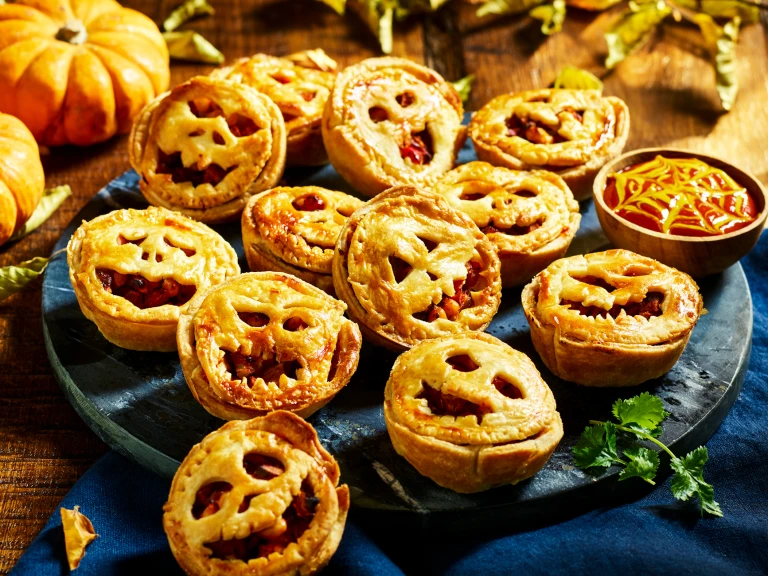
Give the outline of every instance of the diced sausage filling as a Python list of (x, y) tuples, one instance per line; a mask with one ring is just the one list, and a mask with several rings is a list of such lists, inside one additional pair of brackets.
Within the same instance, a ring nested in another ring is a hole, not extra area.
[(558, 132), (547, 126), (540, 124), (533, 120), (527, 119), (523, 120), (516, 116), (510, 116), (505, 122), (507, 129), (507, 136), (511, 137), (516, 136), (535, 144), (554, 144), (566, 141)]
[(465, 279), (454, 280), (454, 296), (449, 296), (444, 294), (441, 300), (437, 305), (431, 304), (426, 310), (412, 315), (417, 319), (429, 322), (433, 322), (439, 318), (443, 318), (454, 322), (462, 310), (473, 306), (471, 291), (476, 289), (480, 276), (480, 264), (474, 261), (466, 262), (467, 276)]
[(220, 510), (223, 504), (223, 500), (227, 494), (233, 489), (232, 485), (226, 482), (214, 482), (201, 487), (198, 491), (196, 495), (192, 510), (193, 517), (197, 519), (203, 518), (214, 514)]
[(108, 292), (124, 298), (140, 309), (146, 309), (168, 304), (180, 306), (190, 300), (196, 291), (196, 286), (181, 284), (170, 277), (157, 281), (152, 281), (139, 274), (124, 274), (108, 269), (96, 269), (96, 274), (104, 289)]

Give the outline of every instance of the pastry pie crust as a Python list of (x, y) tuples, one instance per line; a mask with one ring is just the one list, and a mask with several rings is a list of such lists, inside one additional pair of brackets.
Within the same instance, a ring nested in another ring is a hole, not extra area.
[(364, 335), (376, 344), (396, 350), (404, 350), (423, 340), (454, 333), (485, 330), (498, 308), (501, 299), (500, 264), (492, 244), (466, 214), (452, 209), (442, 196), (407, 186), (393, 188), (369, 201), (346, 221), (336, 245), (333, 263), (333, 279), (337, 295), (347, 303), (350, 318), (359, 323)]
[(252, 197), (242, 215), (242, 233), (245, 252), (251, 271), (273, 271), (291, 274), (320, 288), (333, 296), (332, 262), (336, 241), (344, 223), (355, 210), (364, 204), (361, 200), (346, 194), (313, 186), (300, 187), (278, 187)]
[(522, 306), (529, 323), (534, 346), (548, 368), (561, 379), (587, 386), (632, 386), (660, 376), (669, 371), (679, 358), (701, 313), (703, 302), (696, 283), (686, 274), (652, 259), (624, 250), (609, 251), (575, 256), (556, 261), (534, 278), (522, 291)]
[[(205, 225), (163, 208), (151, 207), (144, 210), (126, 209), (114, 211), (83, 223), (68, 242), (67, 253), (70, 279), (83, 314), (96, 325), (107, 340), (118, 346), (132, 350), (163, 351), (176, 351), (176, 329), (179, 316), (190, 304), (175, 305), (170, 303), (141, 309), (124, 297), (108, 291), (99, 276), (116, 272), (130, 279), (139, 275), (151, 283), (167, 282), (177, 288), (193, 286), (197, 293), (240, 273), (235, 251), (222, 237)], [(145, 292), (152, 287), (137, 279), (138, 289)]]
[(258, 272), (243, 274), (196, 296), (179, 320), (177, 338), (182, 371), (193, 395), (209, 413), (226, 420), (253, 418), (277, 410), (286, 410), (308, 417), (329, 402), (349, 381), (357, 366), (362, 339), (357, 325), (344, 317), (345, 304), (331, 297), (321, 290), (293, 276), (274, 272)]
[[(405, 59), (386, 57), (368, 59), (347, 68), (339, 75), (324, 112), (322, 130), (327, 151), (334, 168), (363, 195), (373, 196), (393, 186), (406, 185), (429, 187), (443, 174), (452, 168), (466, 137), (466, 128), (462, 126), (463, 110), (460, 98), (454, 87), (434, 71)], [(429, 152), (429, 160), (423, 151)]]
[[(552, 393), (529, 358), (486, 333), (467, 333), (421, 342), (396, 360), (385, 389), (384, 416), (388, 431), (396, 451), (410, 462), (420, 473), (446, 488), (463, 493), (477, 492), (504, 484), (514, 484), (535, 474), (545, 465), (563, 436), (562, 422)], [(470, 366), (448, 362), (469, 357)], [(433, 402), (434, 394), (445, 400)]]
[(517, 171), (491, 165), (484, 162), (472, 162), (460, 166), (449, 172), (436, 184), (434, 190), (446, 198), (452, 207), (466, 213), (491, 241), (497, 250), (501, 264), (502, 286), (506, 288), (521, 285), (551, 263), (565, 254), (579, 227), (580, 221), (579, 207), (566, 183), (558, 175), (545, 171)]
[[(311, 58), (299, 58), (300, 54), (286, 58), (282, 58), (261, 54), (235, 61), (232, 65), (212, 71), (210, 77), (234, 80), (251, 87), (268, 96), (279, 108), (284, 118), (287, 136), (287, 165), (319, 165), (327, 163), (328, 159), (322, 139), (321, 126), (323, 111), (336, 78), (335, 63), (320, 50), (306, 51)], [(319, 61), (318, 56), (325, 56)]]
[(621, 99), (614, 97), (602, 97), (597, 90), (543, 89), (502, 95), (493, 99), (477, 112), (470, 123), (469, 132), (479, 160), (517, 170), (544, 169), (555, 172), (565, 180), (577, 201), (590, 197), (593, 178), (604, 164), (621, 153), (629, 136), (630, 122), (629, 109)]
[(346, 485), (339, 486), (339, 466), (322, 446), (313, 427), (292, 413), (280, 411), (248, 421), (229, 422), (194, 446), (175, 474), (164, 510), (163, 524), (171, 550), (181, 567), (189, 576), (208, 576), (212, 574), (252, 576), (305, 575), (316, 574), (331, 559), (341, 540), (349, 507), (349, 492)]
[(286, 144), (285, 125), (279, 109), (269, 98), (247, 86), (231, 81), (198, 76), (160, 96), (143, 109), (133, 126), (129, 145), (131, 166), (141, 175), (140, 189), (151, 204), (175, 210), (199, 221), (213, 223), (235, 219), (241, 212), (251, 195), (275, 186), (282, 177), (285, 165)]

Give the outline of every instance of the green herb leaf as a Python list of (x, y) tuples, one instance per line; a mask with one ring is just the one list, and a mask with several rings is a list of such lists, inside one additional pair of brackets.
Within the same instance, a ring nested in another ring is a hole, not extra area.
[(479, 17), (488, 15), (519, 14), (525, 12), (538, 5), (543, 3), (545, 0), (485, 0), (475, 14)]
[(659, 464), (659, 455), (654, 451), (644, 447), (637, 447), (624, 450), (623, 457), (628, 460), (627, 466), (621, 472), (619, 476), (620, 481), (633, 477), (639, 477), (653, 484), (653, 479), (655, 478)]
[(214, 8), (205, 0), (187, 0), (175, 9), (170, 14), (163, 23), (164, 30), (169, 31), (174, 31), (189, 20), (197, 16), (210, 15), (214, 14)]
[(572, 451), (575, 465), (580, 468), (601, 467), (608, 467), (618, 460), (616, 445), (616, 430), (614, 424), (606, 423), (602, 425), (587, 426)]
[(10, 242), (23, 238), (36, 229), (45, 222), (72, 193), (71, 188), (67, 185), (46, 189), (40, 201), (30, 217), (22, 228), (10, 238)]
[(7, 266), (0, 269), (0, 301), (4, 300), (13, 294), (22, 290), (25, 286), (44, 272), (49, 262), (49, 258), (39, 257), (25, 261), (17, 265)]
[(541, 32), (545, 35), (551, 35), (560, 32), (566, 15), (566, 4), (565, 0), (555, 0), (550, 4), (543, 4), (533, 8), (529, 13), (531, 17), (542, 21)]
[(632, 52), (642, 45), (656, 28), (671, 12), (670, 7), (662, 0), (637, 4), (630, 1), (630, 10), (624, 13), (621, 18), (605, 35), (605, 39), (608, 46), (608, 54), (605, 65), (610, 69), (623, 60)]
[(346, 0), (319, 0), (330, 7), (340, 15), (344, 14), (346, 2)]
[(661, 399), (646, 392), (644, 392), (639, 395), (625, 400), (620, 399), (615, 402), (612, 408), (613, 414), (619, 422), (620, 425), (638, 429), (641, 431), (648, 433), (655, 431), (668, 414), (664, 409)]
[(393, 43), (393, 24), (394, 12), (398, 5), (396, 0), (349, 0), (348, 6), (359, 15), (378, 39), (383, 53), (388, 54), (392, 53)]
[(571, 66), (565, 66), (558, 74), (554, 82), (554, 88), (575, 89), (579, 90), (590, 89), (602, 91), (603, 85), (600, 79), (590, 72)]
[(459, 94), (462, 102), (466, 102), (470, 96), (472, 85), (475, 79), (475, 75), (468, 75), (455, 82), (452, 82), (452, 84)]
[(684, 457), (671, 459), (670, 465), (675, 472), (671, 484), (671, 491), (675, 498), (686, 501), (694, 496), (698, 496), (701, 510), (715, 516), (723, 516), (719, 505), (714, 499), (714, 488), (703, 480), (703, 468), (708, 460), (708, 453), (707, 448), (702, 446), (694, 450)]
[(693, 17), (701, 30), (708, 48), (714, 60), (716, 84), (721, 103), (725, 110), (730, 110), (735, 100), (738, 90), (738, 81), (736, 71), (736, 48), (740, 23), (738, 15), (722, 27), (717, 24), (710, 15), (702, 14), (697, 14)]
[(760, 7), (735, 0), (675, 0), (674, 4), (693, 11), (701, 13), (720, 19), (732, 19), (736, 17), (740, 17), (743, 24), (751, 24), (759, 22), (760, 12)]
[(173, 59), (212, 64), (219, 64), (224, 61), (224, 55), (201, 35), (193, 31), (177, 31), (173, 32), (164, 32), (163, 36), (167, 44), (170, 56)]

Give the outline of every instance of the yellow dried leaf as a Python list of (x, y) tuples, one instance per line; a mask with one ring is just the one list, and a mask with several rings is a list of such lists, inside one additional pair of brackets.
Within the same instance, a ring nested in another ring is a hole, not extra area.
[[(479, 18), (487, 15), (516, 14), (525, 12), (538, 5), (543, 3), (543, 0), (484, 0), (481, 5), (476, 14)], [(480, 3), (474, 1), (471, 3)]]
[(529, 15), (534, 18), (542, 21), (541, 30), (542, 34), (549, 35), (560, 32), (566, 15), (566, 4), (565, 0), (554, 0), (552, 3), (539, 5), (530, 10)]
[(459, 94), (462, 102), (466, 102), (470, 95), (472, 86), (475, 79), (475, 75), (469, 75), (464, 77), (459, 80), (451, 83)]
[(732, 19), (736, 17), (740, 17), (743, 24), (751, 24), (759, 22), (760, 9), (757, 5), (751, 4), (737, 0), (674, 0), (676, 5), (717, 18), (724, 19)]
[(554, 82), (554, 88), (558, 88), (580, 90), (597, 90), (602, 91), (603, 87), (602, 81), (592, 73), (573, 66), (565, 66), (558, 74)]
[(86, 516), (79, 512), (79, 506), (75, 506), (73, 510), (62, 508), (60, 510), (62, 521), (62, 525), (64, 533), (67, 558), (70, 570), (76, 570), (85, 554), (85, 548), (98, 536), (95, 532), (92, 523)]
[(318, 48), (317, 49), (307, 50), (289, 55), (286, 58), (299, 66), (326, 72), (335, 72), (337, 68), (337, 62), (331, 58), (322, 49)]
[(736, 71), (736, 48), (740, 23), (740, 18), (737, 16), (723, 26), (719, 26), (712, 17), (706, 14), (701, 13), (695, 15), (694, 19), (701, 29), (703, 36), (714, 61), (716, 86), (723, 108), (727, 111), (731, 109), (735, 100), (738, 90), (738, 81)]
[(567, 5), (572, 7), (590, 11), (603, 11), (621, 2), (623, 0), (567, 0)]
[(623, 60), (632, 52), (641, 46), (649, 37), (658, 25), (662, 21), (671, 13), (670, 7), (662, 0), (640, 3), (630, 2), (630, 10), (624, 13), (621, 18), (605, 35), (605, 39), (608, 46), (608, 54), (605, 66), (610, 69)]
[(330, 7), (340, 15), (344, 14), (345, 8), (346, 0), (319, 0)]
[(399, 7), (396, 0), (349, 0), (349, 7), (353, 9), (363, 20), (378, 39), (383, 53), (388, 54), (392, 53), (393, 43), (393, 22), (395, 10)]
[(174, 31), (189, 20), (196, 17), (206, 15), (211, 15), (215, 13), (214, 8), (205, 0), (188, 0), (172, 11), (170, 15), (164, 20), (163, 27), (165, 31)]
[(167, 45), (171, 59), (213, 64), (220, 64), (225, 60), (224, 55), (206, 39), (197, 32), (190, 30), (184, 31), (164, 32), (163, 35)]

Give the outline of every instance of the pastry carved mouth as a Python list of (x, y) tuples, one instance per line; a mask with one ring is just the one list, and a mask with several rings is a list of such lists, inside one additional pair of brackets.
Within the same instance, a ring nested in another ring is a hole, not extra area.
[(526, 226), (514, 225), (508, 227), (504, 227), (497, 225), (492, 221), (486, 226), (480, 229), (485, 234), (498, 233), (515, 236), (520, 236), (528, 234), (534, 231), (542, 226), (545, 221), (541, 220)]
[(451, 321), (455, 321), (461, 311), (474, 305), (471, 292), (481, 289), (482, 278), (480, 276), (481, 265), (475, 261), (466, 262), (467, 276), (465, 279), (459, 279), (454, 281), (454, 295), (450, 296), (443, 294), (441, 301), (437, 304), (432, 303), (426, 310), (413, 314), (414, 318), (431, 323), (440, 318), (447, 319)]
[(176, 184), (187, 182), (196, 187), (202, 184), (209, 184), (216, 186), (233, 170), (238, 166), (234, 165), (226, 169), (215, 163), (212, 163), (203, 169), (198, 169), (184, 166), (181, 159), (181, 152), (175, 152), (168, 155), (161, 150), (158, 150), (158, 157), (157, 166), (155, 172), (158, 174), (167, 174), (171, 176), (171, 180)]
[(429, 164), (434, 154), (432, 138), (427, 127), (419, 132), (411, 134), (409, 142), (400, 148), (401, 158), (409, 160), (412, 163), (418, 165), (425, 165)]
[(505, 122), (507, 129), (507, 136), (512, 137), (516, 136), (535, 144), (555, 144), (567, 141), (558, 132), (550, 127), (529, 119), (522, 119), (513, 115), (508, 118)]
[[(450, 394), (444, 393), (423, 382), (421, 391), (415, 399), (426, 399), (428, 407), (433, 415), (460, 417), (472, 415), (476, 417), (478, 424), (481, 424), (484, 416), (493, 411), (490, 407), (475, 403)], [(498, 376), (493, 378), (492, 385), (503, 395), (512, 399), (524, 398), (522, 392), (513, 384)]]
[(288, 378), (296, 380), (298, 369), (302, 367), (298, 360), (289, 360), (278, 362), (273, 351), (258, 355), (245, 355), (239, 352), (224, 350), (223, 363), (230, 375), (230, 380), (238, 380), (247, 379), (248, 386), (253, 387), (258, 379), (262, 379), (267, 384), (279, 384), (281, 375), (285, 374)]
[(319, 499), (315, 495), (306, 479), (302, 484), (300, 491), (283, 514), (272, 526), (267, 529), (244, 538), (209, 542), (203, 545), (212, 552), (210, 557), (215, 559), (247, 562), (252, 559), (265, 558), (276, 552), (281, 553), (292, 543), (297, 541), (305, 532), (314, 518)]
[(609, 316), (616, 319), (623, 309), (628, 317), (640, 316), (646, 319), (662, 315), (661, 305), (664, 300), (664, 294), (655, 292), (649, 292), (643, 300), (639, 302), (630, 303), (623, 305), (614, 304), (609, 310), (595, 306), (585, 306), (581, 303), (568, 300), (562, 300), (561, 305), (568, 306), (582, 315), (594, 318), (599, 316), (605, 319)]
[(182, 284), (171, 278), (167, 278), (157, 281), (152, 281), (139, 274), (123, 274), (110, 269), (98, 268), (96, 272), (97, 277), (106, 291), (110, 293), (124, 298), (140, 309), (152, 308), (168, 304), (180, 306), (190, 300), (196, 291), (196, 286)]

